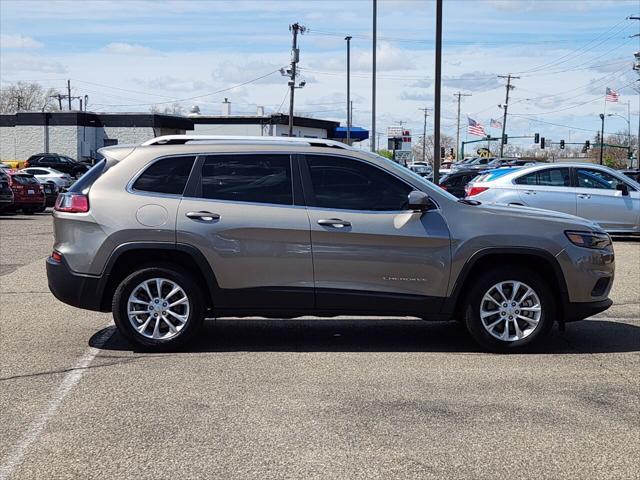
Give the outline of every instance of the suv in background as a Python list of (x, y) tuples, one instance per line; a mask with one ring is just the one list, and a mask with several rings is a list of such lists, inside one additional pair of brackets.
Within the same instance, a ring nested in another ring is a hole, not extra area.
[(172, 349), (196, 337), (204, 317), (235, 316), (296, 317), (306, 315), (407, 315), (439, 320), (461, 319), (477, 343), (493, 351), (518, 351), (543, 337), (555, 323), (579, 320), (607, 309), (614, 273), (614, 255), (610, 237), (592, 222), (568, 215), (533, 209), (487, 206), (454, 197), (408, 169), (378, 155), (327, 140), (271, 137), (204, 137), (179, 135), (156, 138), (139, 146), (102, 148), (103, 159), (58, 198), (54, 213), (54, 247), (47, 261), (48, 288), (63, 302), (88, 310), (112, 311), (118, 329), (127, 338), (146, 349)]
[(66, 173), (74, 177), (78, 177), (88, 171), (90, 167), (69, 157), (53, 153), (39, 153), (41, 154), (32, 155), (25, 163), (25, 168), (36, 167), (45, 167), (53, 169), (59, 172)]
[(12, 190), (10, 187), (10, 180), (8, 175), (0, 168), (0, 212), (9, 209), (13, 206), (14, 200), (14, 195)]
[(46, 207), (46, 199), (43, 187), (37, 179), (32, 175), (13, 170), (9, 171), (5, 170), (9, 180), (9, 184), (14, 196), (13, 204), (11, 210), (21, 210), (26, 214), (32, 214), (36, 212), (43, 211)]

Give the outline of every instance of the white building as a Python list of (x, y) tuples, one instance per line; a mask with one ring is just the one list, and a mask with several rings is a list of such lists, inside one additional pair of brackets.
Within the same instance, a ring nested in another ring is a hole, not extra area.
[[(288, 116), (280, 114), (265, 114), (260, 107), (255, 115), (231, 115), (229, 102), (225, 115), (192, 115), (188, 117), (162, 114), (97, 113), (72, 111), (52, 112), (22, 112), (0, 115), (0, 160), (24, 160), (36, 153), (56, 153), (79, 159), (95, 158), (98, 149), (108, 145), (141, 143), (157, 136), (188, 133), (208, 135), (288, 136)], [(294, 136), (314, 138), (334, 138), (339, 135), (339, 122), (296, 116), (294, 120)]]

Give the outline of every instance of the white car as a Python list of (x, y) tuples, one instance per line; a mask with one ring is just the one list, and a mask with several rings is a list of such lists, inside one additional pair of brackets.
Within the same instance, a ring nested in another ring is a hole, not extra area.
[(21, 170), (21, 172), (27, 173), (35, 176), (40, 183), (55, 183), (60, 188), (69, 188), (75, 180), (70, 175), (63, 173), (51, 168), (43, 167), (29, 167)]
[(595, 222), (610, 233), (640, 234), (640, 184), (620, 172), (604, 166), (587, 163), (559, 163), (554, 164), (538, 164), (533, 166), (515, 169), (499, 169), (480, 175), (466, 186), (466, 198), (488, 203), (503, 204), (515, 206), (526, 206), (562, 212), (582, 217)]

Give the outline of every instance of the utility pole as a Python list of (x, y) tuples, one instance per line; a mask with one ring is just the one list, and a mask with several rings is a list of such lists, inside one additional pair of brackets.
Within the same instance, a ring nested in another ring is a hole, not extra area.
[(376, 152), (376, 49), (377, 27), (377, 0), (372, 0), (373, 5), (372, 46), (372, 115), (370, 143), (371, 152)]
[(62, 110), (62, 99), (66, 97), (64, 96), (59, 93), (52, 95), (48, 98), (54, 98), (58, 100), (59, 106), (59, 110)]
[(350, 137), (351, 123), (351, 111), (350, 88), (350, 42), (352, 38), (351, 36), (346, 36), (345, 39), (347, 42), (347, 128), (346, 137), (347, 145), (351, 145)]
[(599, 164), (603, 166), (603, 157), (604, 137), (604, 124), (605, 116), (604, 114), (600, 114), (601, 124), (600, 145), (599, 160)]
[(461, 103), (461, 97), (468, 96), (472, 96), (472, 94), (466, 94), (458, 92), (453, 95), (457, 98), (457, 123), (456, 146), (456, 161), (460, 161), (459, 151), (460, 153), (460, 125)]
[(290, 97), (289, 120), (288, 133), (289, 137), (293, 137), (294, 106), (294, 94), (296, 87), (295, 83), (296, 81), (296, 67), (299, 60), (299, 50), (297, 46), (297, 39), (298, 33), (302, 34), (307, 29), (303, 26), (296, 23), (289, 27), (290, 30), (293, 36), (292, 40), (291, 63), (290, 82), (289, 80), (290, 92)]
[(424, 112), (423, 134), (422, 156), (423, 163), (424, 162), (426, 162), (426, 126), (427, 122), (428, 112), (431, 109), (424, 107), (426, 108), (420, 108), (418, 109)]
[(515, 87), (511, 85), (511, 79), (518, 79), (521, 77), (509, 75), (506, 76), (502, 75), (498, 75), (498, 78), (507, 78), (505, 103), (503, 106), (504, 111), (503, 115), (502, 130), (502, 135), (500, 141), (500, 157), (503, 157), (504, 141), (505, 134), (506, 130), (507, 114), (510, 90), (514, 89)]
[(439, 181), (440, 155), (440, 127), (441, 105), (441, 78), (442, 44), (442, 18), (443, 0), (436, 0), (436, 27), (435, 50), (435, 73), (434, 80), (435, 84), (434, 95), (434, 143), (433, 166), (433, 183), (437, 185)]
[(68, 106), (68, 110), (70, 110), (72, 109), (71, 102), (71, 91), (70, 80), (68, 80), (67, 83), (67, 92)]

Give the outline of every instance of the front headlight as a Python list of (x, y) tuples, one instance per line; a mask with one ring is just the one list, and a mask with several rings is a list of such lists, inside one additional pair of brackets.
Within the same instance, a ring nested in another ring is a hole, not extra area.
[(570, 241), (575, 245), (586, 248), (597, 249), (604, 249), (611, 246), (611, 239), (609, 235), (605, 233), (574, 231), (566, 231), (565, 234)]

